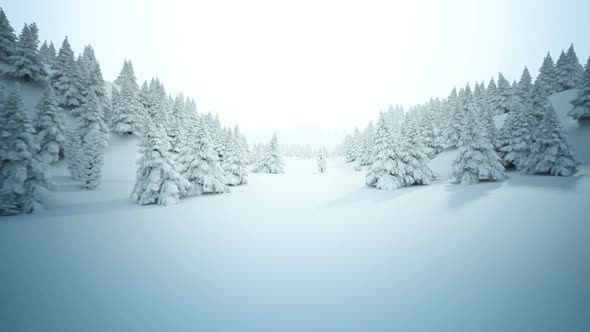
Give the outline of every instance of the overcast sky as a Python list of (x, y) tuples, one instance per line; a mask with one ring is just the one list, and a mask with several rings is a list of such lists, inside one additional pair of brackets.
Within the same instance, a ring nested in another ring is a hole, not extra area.
[(117, 76), (125, 58), (132, 59), (139, 80), (159, 76), (171, 93), (183, 92), (196, 99), (199, 111), (219, 112), (223, 124), (238, 124), (245, 129), (276, 129), (300, 126), (350, 129), (356, 124), (363, 126), (389, 105), (398, 103), (406, 106), (427, 101), (432, 96), (446, 96), (453, 86), (475, 81), (488, 80), (500, 70), (509, 80), (518, 79), (525, 64), (535, 76), (545, 53), (549, 50), (556, 61), (561, 50), (573, 42), (581, 62), (585, 63), (590, 51), (590, 1), (384, 1), (380, 2), (364, 1), (351, 2), (337, 1), (214, 1), (146, 0), (142, 1), (2, 0), (1, 4), (15, 30), (20, 31), (24, 22), (38, 22), (41, 39), (53, 40), (58, 48), (66, 34), (76, 52), (81, 52), (85, 44), (93, 45), (101, 63), (105, 79), (112, 80)]

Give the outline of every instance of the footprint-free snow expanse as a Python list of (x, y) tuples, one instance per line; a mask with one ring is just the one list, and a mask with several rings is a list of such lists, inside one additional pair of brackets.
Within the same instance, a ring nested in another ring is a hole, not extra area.
[(231, 193), (183, 199), (178, 206), (136, 206), (128, 197), (134, 184), (138, 142), (134, 138), (114, 139), (106, 157), (104, 180), (99, 190), (85, 191), (69, 180), (63, 164), (51, 171), (56, 187), (48, 202), (47, 210), (35, 215), (1, 218), (0, 230), (0, 331), (586, 331), (590, 325), (590, 220), (587, 216), (590, 184), (588, 161), (588, 136), (566, 121), (565, 125), (584, 165), (577, 176), (566, 178), (512, 174), (507, 182), (464, 186), (449, 184), (448, 176), (455, 151), (444, 151), (430, 164), (442, 177), (431, 185), (386, 192), (364, 187), (364, 172), (356, 172), (339, 158), (328, 159), (328, 174), (317, 174), (314, 159), (286, 158), (286, 175), (250, 174), (249, 185), (233, 188)]

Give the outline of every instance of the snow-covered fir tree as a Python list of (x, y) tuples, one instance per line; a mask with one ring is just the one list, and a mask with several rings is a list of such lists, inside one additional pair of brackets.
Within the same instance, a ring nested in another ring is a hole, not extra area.
[(488, 113), (480, 109), (476, 109), (471, 111), (466, 115), (467, 119), (464, 132), (465, 137), (463, 145), (460, 148), (459, 153), (452, 166), (452, 178), (457, 182), (463, 184), (472, 184), (480, 182), (481, 180), (492, 181), (501, 181), (505, 179), (504, 167), (489, 138), (481, 116)]
[(41, 207), (44, 196), (48, 186), (44, 165), (38, 158), (39, 147), (35, 131), (31, 120), (17, 91), (12, 91), (4, 104), (0, 106), (3, 110), (0, 115), (0, 215), (6, 215), (22, 213), (30, 213)]
[(496, 111), (496, 115), (503, 114), (514, 110), (515, 108), (512, 90), (511, 86), (507, 79), (504, 77), (502, 73), (499, 73), (498, 80), (497, 92), (496, 96), (497, 96), (495, 107)]
[(224, 176), (224, 172), (219, 163), (217, 154), (212, 147), (207, 124), (201, 120), (197, 125), (196, 130), (190, 134), (190, 139), (191, 143), (189, 152), (180, 156), (180, 161), (184, 166), (183, 176), (190, 184), (186, 194), (188, 196), (200, 195), (204, 193), (221, 193), (228, 192), (226, 185), (226, 179)]
[(39, 50), (39, 55), (43, 64), (53, 67), (57, 58), (56, 50), (54, 45), (52, 41), (48, 45), (46, 40), (42, 45)]
[(283, 159), (280, 153), (277, 135), (278, 134), (274, 133), (268, 145), (265, 150), (263, 155), (261, 159), (257, 161), (255, 166), (252, 172), (259, 173), (266, 173), (279, 174), (284, 173), (284, 164)]
[(514, 167), (518, 170), (522, 169), (524, 163), (529, 156), (531, 145), (533, 142), (534, 125), (535, 121), (533, 113), (533, 109), (531, 103), (524, 103), (516, 110), (509, 113), (502, 128), (498, 139), (499, 151), (505, 167)]
[(163, 129), (161, 124), (155, 125), (150, 118), (144, 119), (146, 130), (142, 138), (141, 149), (142, 156), (138, 162), (138, 168), (136, 178), (136, 182), (131, 197), (141, 205), (155, 204), (164, 205), (176, 204), (180, 197), (185, 195), (190, 184), (177, 170), (174, 159), (170, 152), (171, 147), (168, 136)]
[(370, 165), (372, 162), (372, 147), (374, 131), (374, 126), (371, 120), (365, 129), (362, 134), (362, 154), (357, 165), (362, 166)]
[(440, 135), (438, 128), (434, 126), (435, 121), (434, 119), (434, 115), (427, 107), (423, 107), (418, 111), (417, 118), (417, 131), (425, 148), (425, 152), (429, 159), (431, 159), (443, 150), (443, 146), (441, 142)]
[(40, 147), (39, 155), (45, 163), (52, 164), (58, 161), (61, 153), (64, 149), (65, 139), (65, 119), (61, 109), (59, 107), (53, 89), (50, 84), (47, 84), (43, 95), (37, 107), (38, 111), (35, 127)]
[(322, 147), (319, 151), (318, 153), (317, 162), (318, 171), (321, 173), (325, 173), (327, 170), (326, 164), (327, 154), (325, 147)]
[(108, 144), (108, 129), (102, 115), (102, 105), (93, 90), (90, 90), (86, 103), (83, 104), (80, 114), (76, 120), (77, 129), (80, 134), (81, 144), (78, 152), (79, 164), (79, 179), (85, 189), (93, 189), (100, 185), (102, 174), (104, 156), (104, 152)]
[(117, 81), (120, 86), (120, 91), (116, 97), (116, 101), (114, 102), (110, 120), (112, 131), (118, 134), (125, 135), (138, 134), (141, 130), (142, 119), (146, 112), (141, 102), (140, 93), (136, 80), (131, 61), (125, 61), (123, 68)]
[(521, 105), (528, 103), (532, 103), (533, 99), (534, 88), (532, 82), (532, 78), (526, 66), (523, 71), (515, 93), (515, 97), (516, 107), (521, 107)]
[(406, 186), (405, 176), (408, 166), (404, 160), (399, 143), (400, 137), (399, 133), (393, 134), (390, 129), (390, 125), (387, 122), (386, 115), (381, 113), (375, 129), (373, 148), (374, 157), (373, 162), (369, 168), (365, 180), (367, 185), (382, 190), (394, 190)]
[[(79, 65), (79, 69), (81, 80), (81, 86), (82, 95), (86, 98), (91, 88), (97, 96), (103, 108), (108, 107), (106, 89), (99, 62), (96, 57), (94, 50), (89, 44), (84, 49)], [(104, 110), (107, 114), (108, 111)]]
[(570, 89), (574, 89), (580, 86), (583, 75), (583, 68), (580, 64), (572, 44), (568, 49), (567, 53), (562, 53), (558, 61), (556, 66), (558, 89), (560, 91), (562, 91)]
[(571, 146), (567, 142), (567, 135), (563, 129), (555, 111), (547, 98), (544, 104), (545, 109), (543, 112), (544, 116), (536, 133), (536, 137), (530, 149), (530, 153), (526, 160), (523, 164), (522, 171), (533, 174), (547, 174), (557, 176), (570, 176), (576, 173), (578, 163), (575, 161)]
[(402, 157), (406, 164), (406, 172), (403, 178), (406, 187), (417, 184), (428, 184), (433, 180), (437, 178), (437, 175), (429, 168), (428, 163), (429, 159), (428, 154), (429, 150), (420, 134), (415, 114), (407, 113), (402, 129), (402, 135), (399, 143), (401, 148), (400, 152)]
[(498, 115), (503, 113), (503, 111), (499, 106), (499, 102), (498, 91), (497, 86), (495, 82), (494, 77), (492, 77), (489, 82), (488, 84), (485, 103), (487, 104), (488, 110), (491, 114), (493, 116)]
[(228, 137), (224, 158), (222, 162), (222, 166), (227, 184), (233, 186), (239, 185), (247, 183), (247, 176), (246, 161), (242, 144), (242, 137), (236, 125), (234, 131), (228, 131)]
[(66, 138), (64, 146), (64, 153), (65, 159), (67, 163), (67, 168), (69, 172), (72, 179), (77, 180), (81, 179), (80, 164), (80, 154), (82, 142), (78, 126), (73, 126), (73, 127), (66, 129), (65, 136)]
[(580, 88), (575, 99), (571, 102), (573, 106), (572, 110), (567, 114), (574, 119), (580, 121), (587, 121), (590, 117), (590, 56), (586, 64), (584, 77)]
[(539, 70), (539, 74), (535, 80), (535, 87), (541, 98), (545, 98), (557, 92), (557, 74), (554, 62), (549, 52), (548, 52), (544, 60), (542, 65)]
[(445, 104), (447, 119), (442, 132), (443, 140), (444, 144), (451, 146), (458, 146), (459, 142), (461, 129), (462, 119), (462, 114), (458, 104), (458, 97), (456, 88), (454, 87), (447, 99)]
[(32, 81), (41, 82), (45, 79), (47, 74), (38, 51), (39, 36), (38, 35), (38, 29), (35, 23), (29, 25), (25, 24), (19, 37), (12, 55), (8, 58), (9, 66), (6, 73), (14, 77), (23, 79), (26, 81)]
[(79, 107), (84, 101), (83, 94), (82, 77), (67, 37), (66, 37), (59, 52), (55, 63), (53, 67), (53, 73), (51, 76), (51, 81), (54, 88), (60, 105), (71, 107)]
[(16, 46), (16, 36), (14, 30), (11, 25), (2, 8), (0, 8), (0, 62), (8, 64), (9, 62), (9, 57), (14, 53)]

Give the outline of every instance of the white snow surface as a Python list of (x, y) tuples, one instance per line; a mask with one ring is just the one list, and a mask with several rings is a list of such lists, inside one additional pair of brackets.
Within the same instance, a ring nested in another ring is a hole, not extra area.
[(129, 197), (134, 184), (139, 141), (134, 137), (112, 138), (105, 160), (103, 184), (96, 190), (86, 191), (70, 179), (63, 163), (50, 171), (57, 190), (50, 195), (45, 212), (0, 219), (0, 331), (473, 331), (584, 331), (590, 324), (590, 220), (587, 216), (590, 191), (590, 132), (566, 117), (573, 90), (551, 97), (580, 161), (584, 162), (578, 175), (567, 178), (509, 173), (508, 181), (465, 186), (450, 184), (448, 178), (456, 150), (445, 150), (429, 164), (441, 178), (427, 186), (415, 186), (390, 192), (364, 186), (365, 172), (356, 172), (340, 158), (327, 158), (327, 173), (319, 174), (314, 159), (285, 158), (285, 174), (249, 174), (249, 184), (232, 188), (230, 194), (208, 195), (185, 199), (175, 206), (137, 206)]

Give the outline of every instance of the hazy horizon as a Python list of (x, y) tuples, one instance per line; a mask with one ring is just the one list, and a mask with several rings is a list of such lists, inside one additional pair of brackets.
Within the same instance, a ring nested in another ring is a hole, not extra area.
[(510, 81), (518, 79), (524, 66), (535, 76), (547, 51), (557, 60), (559, 53), (573, 42), (581, 63), (585, 63), (590, 51), (586, 33), (590, 28), (590, 21), (584, 16), (590, 11), (590, 2), (567, 1), (555, 6), (548, 2), (527, 1), (523, 4), (501, 1), (490, 4), (479, 4), (466, 1), (437, 2), (431, 1), (398, 4), (371, 2), (356, 6), (334, 2), (307, 1), (288, 4), (261, 1), (184, 4), (180, 1), (128, 1), (121, 3), (111, 0), (95, 3), (67, 0), (49, 2), (10, 0), (1, 4), (17, 34), (25, 22), (37, 22), (41, 40), (52, 40), (58, 50), (66, 34), (76, 53), (80, 53), (87, 43), (94, 47), (106, 80), (116, 79), (125, 59), (132, 59), (139, 83), (157, 75), (172, 95), (181, 92), (196, 99), (198, 111), (218, 113), (224, 125), (237, 124), (248, 132), (261, 132), (302, 128), (319, 128), (351, 131), (355, 125), (361, 128), (391, 104), (401, 104), (405, 107), (426, 102), (431, 97), (446, 97), (452, 87), (489, 79), (501, 71)]

